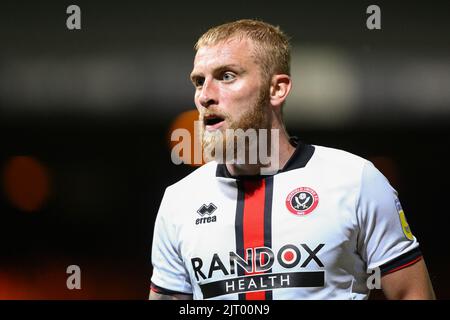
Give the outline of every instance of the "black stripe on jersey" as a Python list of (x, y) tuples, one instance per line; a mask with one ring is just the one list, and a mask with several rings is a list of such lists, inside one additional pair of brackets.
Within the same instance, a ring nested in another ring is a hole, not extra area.
[[(244, 185), (243, 181), (237, 181), (238, 192), (237, 197), (237, 202), (235, 220), (235, 226), (236, 248), (236, 252), (239, 256), (243, 257), (245, 256), (244, 251), (243, 242), (244, 244), (243, 235), (243, 228), (244, 206), (245, 192)], [(238, 276), (243, 276), (246, 274), (242, 268), (237, 268), (237, 272)], [(245, 294), (241, 293), (239, 295), (239, 300), (245, 300)]]
[[(265, 193), (264, 216), (264, 246), (272, 249), (272, 210), (273, 188), (273, 176), (272, 176), (265, 179), (266, 186), (265, 187)], [(272, 290), (265, 291), (266, 300), (273, 300)], [(272, 269), (265, 272), (268, 273), (272, 273)]]
[(269, 177), (265, 179), (266, 186), (265, 187), (265, 192), (264, 215), (264, 245), (267, 247), (271, 248), (272, 246), (272, 209), (273, 187), (273, 177)]
[(421, 259), (422, 255), (421, 251), (420, 251), (419, 247), (416, 248), (411, 250), (388, 262), (380, 266), (381, 275), (385, 275), (392, 272), (402, 269), (417, 262)]

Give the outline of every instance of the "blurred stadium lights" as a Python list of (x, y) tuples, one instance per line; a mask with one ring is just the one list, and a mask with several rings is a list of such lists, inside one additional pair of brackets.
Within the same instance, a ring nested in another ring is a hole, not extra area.
[(318, 125), (322, 126), (335, 125), (339, 123), (346, 123), (356, 112), (360, 102), (361, 94), (358, 84), (358, 73), (355, 65), (344, 52), (338, 51), (331, 48), (307, 48), (295, 47), (292, 52), (291, 71), (293, 86), (285, 108), (285, 119), (289, 125)]
[[(142, 112), (152, 118), (159, 113), (165, 113), (167, 107), (180, 105), (185, 110), (187, 106), (193, 105), (192, 88), (189, 79), (192, 61), (192, 56), (178, 54), (175, 49), (168, 52), (120, 55), (58, 57), (52, 56), (42, 58), (32, 57), (12, 59), (3, 64), (0, 70), (0, 100), (4, 102), (2, 108), (11, 113), (25, 111), (36, 113), (47, 112), (66, 112), (88, 114), (121, 114), (129, 112), (132, 106), (146, 105)], [(156, 104), (163, 104), (165, 108), (157, 109), (151, 108)]]
[[(156, 50), (149, 52), (88, 56), (57, 57), (53, 56), (8, 58), (0, 67), (0, 98), (2, 111), (11, 115), (24, 113), (28, 115), (55, 114), (67, 112), (85, 115), (115, 115), (132, 114), (152, 121), (193, 108), (193, 89), (188, 79), (192, 67), (193, 51), (188, 47), (183, 50)], [(432, 52), (417, 54), (400, 51), (375, 52), (315, 46), (294, 46), (292, 64), (294, 86), (285, 111), (288, 124), (307, 126), (333, 126), (347, 124), (352, 121), (390, 121), (397, 116), (403, 122), (410, 120), (422, 121), (424, 116), (431, 118), (450, 114), (450, 58)]]
[(351, 121), (360, 121), (378, 123), (421, 121), (450, 115), (450, 59), (446, 56), (437, 56), (433, 54), (414, 55), (404, 52), (390, 52), (359, 54), (327, 48), (297, 48), (293, 50), (292, 69), (294, 88), (286, 107), (286, 119), (289, 124), (308, 126), (348, 125)]

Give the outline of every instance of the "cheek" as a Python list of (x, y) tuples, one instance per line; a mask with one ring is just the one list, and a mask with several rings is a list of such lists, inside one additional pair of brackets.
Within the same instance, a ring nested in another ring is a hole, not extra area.
[(247, 84), (237, 84), (234, 86), (229, 87), (222, 90), (222, 101), (228, 105), (230, 109), (241, 111), (246, 108), (246, 106), (252, 105), (254, 101), (258, 98), (258, 93), (259, 87), (255, 86), (256, 85), (251, 86)]

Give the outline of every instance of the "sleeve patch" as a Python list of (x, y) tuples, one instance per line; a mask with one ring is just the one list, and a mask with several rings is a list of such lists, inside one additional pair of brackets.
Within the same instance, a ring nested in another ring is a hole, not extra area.
[(413, 240), (414, 238), (409, 225), (406, 219), (406, 217), (399, 200), (395, 198), (395, 202), (399, 216), (402, 228), (404, 234), (408, 240)]

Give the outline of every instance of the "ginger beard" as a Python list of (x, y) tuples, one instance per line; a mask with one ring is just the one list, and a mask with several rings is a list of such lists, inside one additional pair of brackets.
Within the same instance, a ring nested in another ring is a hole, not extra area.
[[(206, 162), (214, 160), (220, 163), (238, 163), (242, 164), (247, 162), (249, 151), (255, 152), (259, 138), (259, 129), (265, 129), (270, 130), (272, 119), (272, 113), (268, 111), (269, 106), (269, 88), (264, 86), (261, 90), (255, 102), (249, 106), (245, 112), (237, 119), (233, 119), (231, 114), (224, 112), (215, 112), (215, 110), (208, 110), (200, 113), (199, 118), (201, 122), (200, 131), (204, 158)], [(241, 129), (244, 133), (249, 129), (256, 130), (257, 141), (250, 141), (246, 140), (245, 147), (245, 152), (241, 153), (245, 159), (237, 159), (238, 154), (238, 147), (236, 131), (237, 129)], [(209, 131), (205, 129), (204, 117), (210, 114), (218, 115), (223, 118), (228, 127), (225, 129), (220, 129)], [(270, 132), (266, 137), (270, 138)], [(266, 146), (270, 145), (267, 140)], [(226, 152), (228, 150), (233, 152)]]

